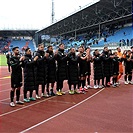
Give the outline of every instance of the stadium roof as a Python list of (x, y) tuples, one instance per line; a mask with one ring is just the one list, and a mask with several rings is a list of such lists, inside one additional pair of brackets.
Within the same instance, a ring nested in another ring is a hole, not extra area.
[(91, 27), (95, 27), (105, 23), (112, 23), (119, 20), (123, 20), (127, 19), (128, 20), (132, 20), (132, 1), (130, 0), (100, 0), (100, 1), (77, 12), (51, 25), (41, 30), (36, 32), (37, 33), (40, 35), (44, 34), (53, 35), (64, 35), (68, 33), (72, 33), (76, 31), (81, 31), (86, 29), (86, 30)]
[(36, 34), (34, 33), (38, 30), (0, 30), (0, 37), (4, 37), (15, 36), (32, 36), (32, 37)]

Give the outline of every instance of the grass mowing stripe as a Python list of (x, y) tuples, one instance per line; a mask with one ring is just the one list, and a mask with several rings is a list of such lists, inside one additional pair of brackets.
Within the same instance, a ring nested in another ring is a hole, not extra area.
[(6, 55), (0, 55), (0, 66), (7, 66), (7, 62)]

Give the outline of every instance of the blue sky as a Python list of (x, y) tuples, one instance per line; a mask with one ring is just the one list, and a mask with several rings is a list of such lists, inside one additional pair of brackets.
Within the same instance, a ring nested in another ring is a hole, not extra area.
[[(51, 16), (52, 8), (51, 10), (52, 4), (52, 0), (0, 0), (0, 29), (12, 29), (10, 28), (17, 29), (25, 29), (29, 28), (33, 29), (36, 28), (41, 29), (51, 24)], [(65, 17), (74, 12), (80, 9), (80, 7), (81, 5), (81, 8), (98, 0), (54, 0), (55, 21), (57, 21), (64, 17)]]

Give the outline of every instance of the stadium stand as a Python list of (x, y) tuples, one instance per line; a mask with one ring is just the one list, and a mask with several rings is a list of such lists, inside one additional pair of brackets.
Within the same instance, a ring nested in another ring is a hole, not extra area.
[(5, 53), (9, 51), (11, 51), (12, 47), (17, 46), (22, 50), (23, 48), (30, 47), (32, 51), (33, 49), (33, 52), (36, 48), (33, 40), (35, 33), (38, 30), (15, 30), (11, 29), (13, 30), (0, 30), (0, 53)]
[(6, 53), (8, 50), (9, 52), (10, 43), (11, 45), (11, 40), (7, 38), (1, 38), (0, 41), (0, 53), (3, 53), (1, 52)]
[[(95, 44), (91, 46), (93, 47), (102, 46), (109, 44), (116, 44), (121, 46), (125, 46), (126, 45), (131, 46), (132, 44), (131, 45), (130, 41), (133, 37), (132, 36), (133, 32), (132, 34), (132, 27), (130, 26), (128, 27), (126, 27), (119, 29), (116, 31), (115, 32), (113, 35), (109, 35), (106, 39), (106, 40), (105, 42), (103, 36), (98, 43), (99, 44)], [(92, 43), (92, 39), (91, 42), (88, 43)], [(127, 42), (129, 39), (129, 43)]]
[(16, 47), (17, 46), (21, 49), (22, 48), (26, 45), (26, 41), (24, 40), (13, 40), (11, 43), (12, 47)]
[[(98, 38), (95, 34), (91, 39), (87, 40), (86, 39), (84, 35), (80, 36), (78, 36), (76, 40), (72, 37), (67, 39), (67, 38), (63, 40), (62, 39), (62, 43), (64, 43), (67, 49), (68, 48), (78, 46), (79, 46), (86, 43), (86, 46), (95, 47), (102, 47), (106, 45), (106, 46), (110, 45), (109, 46), (113, 45), (120, 46), (132, 46), (131, 40), (133, 39), (132, 34), (132, 26), (128, 26), (121, 28), (117, 29), (113, 29), (114, 32), (112, 33), (111, 34), (106, 31), (104, 31), (100, 34), (102, 34), (101, 38)], [(105, 36), (107, 36), (105, 42)]]
[[(82, 44), (96, 48), (102, 47), (102, 49), (104, 45), (114, 46), (118, 45), (122, 46), (127, 45), (131, 46), (133, 41), (132, 36), (132, 31), (131, 33), (132, 28), (131, 25), (129, 26), (125, 26), (132, 23), (132, 1), (128, 0), (128, 1), (121, 0), (117, 0), (117, 3), (112, 0), (101, 0), (91, 5), (89, 5), (76, 12), (65, 18), (54, 23), (43, 29), (36, 32), (35, 37), (36, 44), (38, 44), (42, 42), (41, 38), (39, 37), (43, 35), (56, 36), (62, 36), (63, 38), (61, 41), (65, 44), (68, 48), (81, 45)], [(63, 36), (67, 36), (70, 38), (67, 38)], [(68, 39), (71, 38), (75, 38), (71, 40)]]
[(28, 47), (33, 51), (35, 50), (35, 48), (32, 40), (28, 40), (22, 39), (24, 40), (13, 40), (9, 42), (5, 41), (1, 41), (0, 39), (0, 51), (1, 53), (5, 53), (9, 51), (11, 51), (12, 47), (14, 47), (18, 46), (20, 48), (21, 52)]
[(22, 51), (28, 47), (31, 48), (32, 52), (33, 51), (35, 50), (34, 45), (32, 40), (26, 40), (22, 39), (24, 40), (13, 40), (11, 43), (11, 44), (13, 47), (18, 46)]

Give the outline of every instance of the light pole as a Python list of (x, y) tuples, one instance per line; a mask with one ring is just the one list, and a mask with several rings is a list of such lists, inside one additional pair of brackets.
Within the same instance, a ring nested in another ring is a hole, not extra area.
[(55, 16), (54, 9), (54, 0), (52, 0), (52, 17), (51, 15), (52, 19), (52, 23), (54, 23), (54, 14)]

